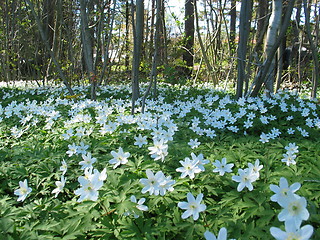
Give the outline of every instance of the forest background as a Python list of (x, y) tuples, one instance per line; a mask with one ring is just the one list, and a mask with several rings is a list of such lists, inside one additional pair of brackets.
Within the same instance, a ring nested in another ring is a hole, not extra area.
[(216, 85), (228, 86), (235, 90), (237, 97), (257, 95), (263, 87), (272, 92), (282, 87), (311, 90), (311, 97), (316, 97), (319, 74), (319, 26), (320, 4), (315, 0), (275, 0), (271, 1), (233, 0), (192, 0), (178, 1), (152, 0), (148, 1), (138, 0), (75, 0), (4, 0), (0, 7), (0, 81), (36, 80), (39, 85), (50, 83), (64, 83), (73, 96), (72, 86), (85, 82), (91, 84), (91, 98), (95, 98), (95, 90), (100, 84), (132, 82), (133, 99), (140, 97), (139, 82), (150, 81), (150, 85), (155, 86), (157, 81), (163, 81), (172, 84), (180, 84), (210, 82)]

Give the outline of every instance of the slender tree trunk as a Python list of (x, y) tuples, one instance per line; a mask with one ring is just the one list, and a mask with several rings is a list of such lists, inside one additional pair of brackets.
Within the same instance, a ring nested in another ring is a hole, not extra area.
[(130, 61), (129, 52), (130, 42), (129, 37), (129, 33), (130, 25), (129, 27), (130, 21), (129, 23), (130, 17), (130, 7), (129, 0), (126, 0), (126, 2), (125, 9), (126, 7), (125, 14), (125, 55), (126, 53), (125, 60), (125, 68), (127, 72), (129, 69), (129, 59)]
[(310, 22), (310, 10), (308, 7), (307, 1), (305, 0), (303, 0), (303, 3), (305, 15), (305, 23), (308, 40), (310, 44), (310, 46), (312, 53), (312, 57), (314, 62), (313, 66), (314, 66), (313, 72), (313, 76), (311, 96), (312, 98), (316, 98), (317, 96), (317, 88), (319, 81), (320, 75), (319, 77), (320, 72), (319, 69), (319, 65), (318, 52), (316, 47), (313, 41), (311, 33)]
[(136, 20), (134, 26), (134, 51), (133, 55), (132, 74), (132, 108), (131, 110), (133, 115), (135, 112), (135, 101), (139, 98), (140, 94), (139, 87), (139, 71), (141, 56), (142, 44), (143, 40), (143, 36), (144, 14), (144, 0), (137, 0), (136, 3)]
[(194, 10), (196, 26), (196, 30), (198, 38), (198, 39), (200, 46), (204, 61), (208, 70), (209, 77), (210, 75), (211, 77), (213, 73), (213, 69), (209, 61), (209, 59), (206, 52), (207, 52), (207, 49), (205, 49), (204, 43), (203, 43), (200, 31), (198, 15), (196, 0), (194, 0)]
[(279, 48), (278, 47), (277, 58), (277, 65), (276, 63), (277, 68), (276, 83), (275, 88), (275, 92), (277, 92), (279, 90), (281, 82), (282, 82), (283, 63), (284, 48), (281, 45), (282, 45), (281, 43)]
[[(266, 58), (270, 57), (270, 52), (275, 43), (278, 36), (278, 32), (280, 27), (282, 12), (282, 0), (273, 0), (272, 5), (272, 13), (270, 18), (269, 23), (266, 40), (265, 51)], [(267, 73), (266, 84), (265, 82), (266, 88), (271, 94), (273, 92), (276, 64), (275, 58), (273, 58), (271, 62), (271, 64)]]
[(92, 43), (92, 40), (90, 36), (91, 34), (89, 29), (88, 16), (87, 5), (87, 1), (85, 0), (79, 0), (80, 4), (80, 8), (81, 26), (81, 37), (83, 52), (86, 69), (89, 75), (94, 74), (93, 63)]
[(150, 26), (150, 30), (149, 28), (150, 33), (150, 37), (148, 46), (149, 48), (149, 53), (148, 58), (152, 60), (154, 52), (154, 38), (156, 26), (155, 20), (156, 22), (156, 1), (158, 0), (151, 0), (151, 9)]
[(194, 4), (193, 0), (185, 0), (185, 50), (183, 54), (183, 60), (185, 61), (186, 65), (185, 74), (189, 77), (191, 77), (192, 69), (193, 69), (194, 57), (194, 33), (195, 29), (194, 22)]
[(88, 2), (85, 0), (79, 0), (80, 4), (81, 29), (82, 50), (83, 50), (85, 64), (88, 77), (91, 83), (91, 99), (95, 100), (96, 98), (96, 89), (97, 83), (96, 74), (94, 69), (94, 65), (92, 47), (93, 46), (90, 29), (89, 30), (88, 15), (88, 10), (87, 12), (88, 6)]
[(259, 0), (258, 3), (258, 10), (257, 8), (258, 14), (257, 29), (256, 38), (256, 42), (255, 51), (257, 52), (258, 56), (262, 55), (263, 47), (263, 42), (265, 34), (267, 29), (268, 23), (268, 13), (269, 5), (268, 1), (264, 0)]
[(33, 14), (41, 36), (42, 40), (44, 43), (58, 71), (60, 76), (68, 90), (70, 95), (74, 95), (74, 93), (67, 79), (64, 74), (60, 65), (55, 57), (53, 52), (51, 50), (42, 27), (42, 25), (38, 16), (35, 11), (33, 3), (29, 0), (25, 0), (27, 4), (30, 8), (32, 13)]
[(265, 81), (268, 72), (275, 54), (282, 40), (285, 36), (287, 29), (289, 25), (293, 7), (294, 7), (295, 0), (289, 0), (287, 7), (287, 8), (283, 22), (280, 33), (277, 38), (275, 42), (269, 52), (268, 56), (264, 62), (259, 68), (258, 72), (255, 78), (250, 90), (248, 91), (248, 95), (255, 96), (257, 96), (260, 90), (262, 85)]
[(163, 31), (162, 33), (163, 9), (163, 0), (156, 0), (156, 11), (157, 9), (156, 16), (156, 21), (155, 38), (153, 42), (154, 42), (154, 52), (153, 56), (152, 65), (150, 76), (150, 82), (148, 87), (142, 99), (142, 113), (144, 113), (145, 109), (145, 103), (146, 99), (150, 92), (152, 85), (156, 86), (157, 78), (157, 66), (159, 65), (160, 47), (162, 45), (163, 45), (162, 37)]
[(231, 54), (233, 55), (234, 52), (236, 48), (235, 38), (236, 36), (236, 19), (237, 15), (236, 8), (236, 0), (231, 0), (230, 20), (230, 44)]
[(110, 15), (111, 15), (110, 20), (109, 31), (106, 37), (104, 37), (108, 40), (106, 42), (106, 46), (104, 46), (104, 60), (101, 75), (98, 86), (99, 85), (103, 82), (103, 79), (105, 75), (107, 65), (109, 61), (109, 50), (111, 42), (113, 28), (115, 16), (116, 6), (116, 0), (113, 0), (113, 9), (110, 11), (112, 11)]
[(240, 17), (240, 36), (238, 50), (238, 73), (237, 82), (236, 97), (238, 98), (242, 97), (243, 93), (243, 86), (245, 81), (247, 81), (246, 77), (247, 78), (245, 70), (246, 68), (246, 64), (247, 44), (249, 35), (250, 27), (250, 23), (252, 11), (252, 4), (251, 0), (243, 0), (241, 4)]
[(4, 59), (3, 66), (4, 74), (4, 78), (6, 82), (9, 82), (10, 78), (11, 78), (9, 66), (10, 66), (9, 49), (9, 42), (10, 36), (9, 25), (10, 27), (9, 18), (10, 20), (9, 11), (9, 5), (8, 0), (6, 0), (5, 4), (4, 11), (5, 16), (3, 21), (5, 21), (5, 39), (3, 49), (5, 49)]

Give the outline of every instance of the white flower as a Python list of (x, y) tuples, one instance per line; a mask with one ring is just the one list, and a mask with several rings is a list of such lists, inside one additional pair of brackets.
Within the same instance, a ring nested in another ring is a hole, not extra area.
[(83, 127), (79, 127), (76, 129), (76, 134), (74, 135), (80, 138), (84, 136), (85, 134), (86, 129)]
[(263, 143), (269, 142), (269, 134), (261, 133), (260, 138), (260, 140), (259, 141)]
[(76, 154), (78, 150), (78, 146), (75, 145), (75, 143), (71, 144), (73, 145), (68, 145), (69, 150), (65, 153), (68, 154), (69, 158), (70, 157), (75, 154)]
[(28, 187), (27, 179), (26, 179), (22, 182), (23, 181), (19, 181), (19, 184), (20, 188), (14, 191), (14, 194), (18, 196), (19, 196), (17, 200), (18, 201), (24, 201), (25, 199), (32, 190), (32, 188)]
[(98, 179), (101, 181), (102, 181), (106, 180), (107, 176), (106, 169), (105, 167), (101, 173), (98, 173), (100, 172), (96, 169), (94, 169), (94, 173), (98, 175)]
[(92, 164), (96, 162), (97, 160), (97, 159), (92, 157), (90, 152), (88, 152), (87, 155), (83, 154), (82, 155), (83, 161), (81, 161), (80, 160), (79, 165), (81, 165), (81, 168), (82, 170), (86, 168), (92, 167)]
[(64, 175), (66, 173), (67, 169), (67, 162), (66, 164), (65, 160), (62, 160), (61, 164), (62, 164), (60, 167), (60, 171), (62, 171), (62, 175)]
[(232, 172), (232, 168), (234, 165), (233, 163), (227, 164), (226, 158), (222, 158), (221, 162), (218, 160), (214, 160), (216, 161), (212, 164), (216, 167), (213, 171), (214, 172), (219, 172), (219, 175), (222, 176), (227, 172), (228, 173)]
[(193, 160), (198, 160), (198, 164), (197, 166), (202, 170), (200, 171), (205, 171), (205, 169), (203, 165), (208, 164), (210, 161), (206, 159), (204, 159), (203, 154), (199, 154), (197, 157), (194, 153), (191, 153), (191, 156)]
[(165, 177), (162, 171), (158, 171), (154, 176), (154, 173), (149, 169), (146, 170), (147, 179), (144, 178), (140, 179), (140, 183), (141, 183), (145, 186), (142, 190), (141, 192), (144, 193), (149, 192), (150, 195), (154, 194), (155, 195), (159, 195), (160, 187), (160, 182), (164, 181)]
[(199, 144), (200, 146), (201, 142), (199, 142), (197, 138), (195, 139), (190, 139), (190, 142), (189, 140), (188, 144), (192, 149), (199, 147)]
[(95, 169), (92, 174), (92, 168), (86, 168), (85, 171), (85, 176), (84, 176), (77, 177), (81, 187), (76, 190), (75, 189), (75, 194), (81, 197), (76, 201), (81, 202), (85, 200), (89, 200), (96, 201), (98, 198), (99, 193), (98, 191), (103, 185), (103, 181), (106, 177), (105, 171), (104, 169), (104, 173), (99, 173), (99, 171)]
[(152, 147), (148, 147), (148, 150), (150, 150), (150, 153), (149, 153), (154, 160), (161, 160), (163, 162), (165, 157), (168, 155), (168, 145), (167, 145), (165, 140), (163, 139), (159, 139), (161, 140), (154, 139), (154, 146)]
[(73, 135), (73, 129), (68, 129), (65, 134), (62, 134), (62, 137), (65, 139), (63, 140), (67, 140), (70, 139)]
[(249, 120), (251, 119), (246, 119), (248, 120), (244, 121), (244, 128), (248, 128), (247, 129), (253, 126), (253, 121)]
[(287, 150), (287, 154), (294, 154), (299, 152), (298, 148), (299, 147), (294, 144), (296, 143), (289, 143), (289, 145), (285, 147), (285, 150)]
[(172, 181), (170, 176), (166, 177), (165, 176), (162, 171), (159, 171), (155, 174), (149, 169), (146, 170), (147, 179), (145, 178), (140, 179), (140, 183), (144, 185), (144, 187), (141, 192), (144, 193), (149, 192), (150, 195), (158, 195), (160, 194), (161, 196), (165, 195), (166, 191), (172, 191), (174, 190), (172, 186), (175, 182), (173, 179)]
[(305, 198), (297, 196), (292, 195), (286, 200), (288, 201), (283, 202), (281, 206), (284, 208), (279, 214), (278, 217), (279, 221), (284, 221), (290, 225), (297, 227), (295, 228), (299, 228), (303, 220), (307, 220), (309, 217), (309, 213), (307, 209), (306, 210), (307, 203)]
[(191, 159), (187, 157), (186, 156), (185, 161), (179, 161), (182, 166), (176, 169), (177, 172), (181, 172), (181, 178), (186, 178), (184, 177), (189, 176), (191, 180), (192, 179), (195, 177), (195, 173), (197, 173), (201, 172), (201, 170), (198, 165), (199, 161), (198, 159), (191, 160)]
[(271, 129), (271, 133), (269, 133), (269, 137), (272, 139), (274, 139), (280, 136), (281, 134), (280, 130), (276, 128), (272, 128), (274, 129)]
[(271, 227), (270, 230), (271, 235), (277, 240), (290, 240), (288, 239), (297, 240), (309, 240), (313, 233), (313, 227), (310, 225), (306, 225), (301, 228), (299, 226), (298, 228), (291, 224), (285, 223), (285, 230), (287, 231), (283, 231), (280, 229), (275, 227)]
[(134, 144), (135, 145), (139, 146), (140, 149), (143, 145), (144, 145), (148, 143), (147, 140), (147, 136), (142, 136), (140, 133), (139, 136), (135, 136), (134, 139), (136, 140)]
[(253, 172), (253, 173), (257, 175), (257, 177), (258, 179), (260, 175), (259, 172), (263, 167), (263, 165), (260, 165), (260, 160), (258, 159), (256, 159), (254, 166), (252, 163), (248, 163), (248, 167), (249, 169), (252, 168)]
[(185, 219), (192, 215), (194, 220), (197, 220), (199, 217), (199, 213), (204, 211), (206, 210), (206, 206), (205, 204), (201, 204), (201, 202), (203, 198), (203, 194), (201, 193), (197, 195), (196, 200), (193, 195), (189, 192), (188, 194), (187, 192), (187, 202), (179, 202), (178, 205), (179, 208), (186, 210), (182, 215), (182, 219)]
[(130, 157), (130, 153), (128, 152), (126, 152), (124, 153), (122, 148), (120, 147), (118, 150), (118, 152), (112, 151), (111, 152), (112, 157), (113, 155), (113, 159), (109, 160), (109, 161), (110, 164), (114, 164), (113, 168), (115, 169), (116, 168), (121, 164), (126, 164), (128, 161), (128, 157)]
[(174, 190), (173, 185), (175, 184), (175, 180), (171, 180), (171, 176), (169, 176), (162, 179), (164, 180), (160, 182), (159, 187), (159, 194), (162, 196), (164, 196), (166, 192), (167, 191), (172, 192)]
[(275, 194), (271, 196), (271, 201), (276, 202), (278, 202), (279, 205), (282, 206), (287, 202), (287, 199), (291, 196), (289, 195), (294, 195), (299, 196), (293, 193), (300, 189), (301, 185), (301, 184), (297, 182), (293, 184), (289, 187), (287, 179), (283, 177), (280, 178), (279, 186), (271, 184), (270, 186), (271, 192), (272, 190)]
[[(146, 199), (144, 198), (142, 198), (138, 201), (136, 197), (133, 194), (130, 198), (131, 202), (136, 203), (136, 204), (135, 208), (141, 211), (148, 211), (148, 207), (145, 205), (143, 205)], [(126, 212), (125, 213), (126, 217), (127, 216), (131, 214), (133, 214), (135, 218), (137, 218), (141, 215), (137, 214), (140, 213), (134, 209), (130, 210)]]
[(220, 229), (217, 238), (214, 234), (207, 230), (204, 234), (205, 239), (208, 240), (227, 240), (227, 229), (224, 227)]
[(252, 182), (256, 181), (258, 177), (257, 176), (253, 171), (253, 169), (247, 168), (245, 169), (238, 169), (238, 171), (239, 177), (238, 175), (232, 176), (232, 180), (238, 182), (239, 182), (237, 189), (238, 192), (242, 191), (246, 186), (250, 192), (251, 190), (252, 192), (253, 188)]
[(295, 133), (295, 130), (291, 128), (288, 128), (287, 131), (287, 133), (291, 135)]
[(268, 124), (269, 122), (268, 117), (266, 116), (262, 116), (261, 115), (260, 120), (263, 124)]
[(65, 185), (66, 180), (62, 174), (61, 179), (60, 181), (56, 181), (55, 183), (57, 187), (58, 188), (56, 188), (52, 191), (53, 195), (55, 192), (55, 199), (58, 195), (63, 189)]
[(291, 153), (291, 152), (286, 153), (288, 154), (283, 154), (283, 157), (285, 158), (281, 159), (281, 161), (286, 163), (287, 166), (291, 166), (289, 165), (291, 164), (295, 165), (296, 163), (295, 159), (296, 159), (297, 156), (296, 155)]
[(80, 144), (80, 146), (77, 146), (77, 151), (76, 149), (77, 154), (86, 154), (86, 150), (89, 148), (89, 145), (85, 145), (82, 141)]

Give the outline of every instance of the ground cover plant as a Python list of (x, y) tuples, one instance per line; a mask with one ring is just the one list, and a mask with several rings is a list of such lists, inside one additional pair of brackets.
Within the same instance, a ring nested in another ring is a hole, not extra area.
[(145, 113), (139, 112), (139, 100), (137, 104), (137, 114), (130, 115), (130, 86), (104, 86), (98, 91), (98, 101), (88, 100), (89, 90), (85, 87), (75, 87), (76, 96), (71, 96), (61, 87), (19, 89), (15, 88), (1, 88), (0, 125), (0, 239), (217, 239), (300, 239), (320, 239), (319, 223), (320, 183), (320, 162), (319, 133), (320, 123), (318, 102), (299, 96), (295, 92), (283, 91), (269, 97), (263, 95), (257, 98), (237, 99), (226, 92), (214, 90), (210, 86), (184, 87), (161, 85), (157, 99), (147, 99)]

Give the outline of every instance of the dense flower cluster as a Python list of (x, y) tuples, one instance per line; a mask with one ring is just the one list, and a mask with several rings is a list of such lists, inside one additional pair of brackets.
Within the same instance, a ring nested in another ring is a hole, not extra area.
[[(150, 167), (142, 168), (138, 165), (133, 173), (141, 188), (132, 195), (126, 196), (126, 200), (131, 202), (131, 208), (126, 210), (123, 215), (137, 218), (149, 211), (149, 207), (143, 204), (150, 201), (147, 197), (175, 195), (182, 182), (187, 185), (208, 172), (213, 176), (226, 179), (233, 183), (232, 187), (239, 192), (246, 190), (253, 191), (255, 182), (259, 179), (263, 166), (257, 158), (254, 163), (247, 159), (241, 163), (223, 156), (218, 160), (214, 160), (202, 151), (206, 143), (213, 141), (223, 133), (256, 136), (259, 144), (265, 146), (273, 140), (288, 136), (309, 137), (311, 130), (320, 129), (320, 120), (315, 101), (297, 98), (296, 102), (288, 101), (297, 96), (292, 92), (280, 92), (269, 97), (265, 96), (254, 98), (241, 98), (237, 100), (226, 94), (221, 95), (210, 88), (206, 94), (188, 98), (188, 89), (181, 88), (182, 100), (174, 100), (172, 104), (166, 103), (166, 95), (160, 95), (157, 101), (147, 100), (145, 113), (141, 113), (139, 106), (137, 115), (128, 114), (131, 104), (128, 100), (112, 98), (99, 101), (92, 101), (81, 97), (76, 101), (61, 97), (54, 90), (52, 96), (42, 102), (27, 100), (23, 102), (12, 101), (5, 106), (0, 106), (0, 122), (12, 119), (19, 119), (7, 131), (9, 136), (18, 140), (33, 133), (38, 125), (46, 131), (56, 134), (64, 145), (63, 152), (65, 160), (60, 159), (58, 168), (61, 173), (56, 175), (52, 185), (52, 196), (56, 198), (61, 196), (71, 180), (68, 174), (75, 161), (78, 169), (83, 175), (77, 176), (80, 187), (71, 191), (79, 203), (86, 200), (98, 201), (109, 171), (127, 170), (130, 164), (137, 164), (136, 157), (142, 157), (143, 161), (150, 161), (161, 166), (161, 170)], [(306, 206), (306, 199), (294, 193), (301, 187), (297, 182), (289, 186), (286, 178), (280, 178), (280, 186), (271, 185), (270, 189), (275, 193), (270, 199), (278, 203), (283, 209), (278, 216), (279, 221), (285, 222), (285, 233), (280, 229), (272, 227), (269, 232), (277, 239), (283, 239), (290, 234), (297, 237), (304, 236), (306, 240), (312, 235), (313, 229), (310, 225), (301, 227), (301, 222), (310, 218)], [(187, 201), (180, 201), (174, 205), (184, 211), (180, 217), (184, 220), (191, 217), (196, 221), (206, 212), (209, 201), (200, 190), (188, 186)], [(286, 151), (281, 160), (288, 166), (296, 164), (298, 147), (294, 142), (284, 147)], [(25, 179), (13, 193), (18, 196), (18, 201), (24, 201), (32, 190)], [(185, 142), (184, 147), (190, 150), (188, 154), (173, 158), (169, 151), (177, 151), (175, 144), (178, 138), (183, 138)], [(217, 237), (209, 231), (204, 232), (205, 239), (227, 239), (227, 228), (221, 228)], [(97, 141), (112, 141), (111, 137), (106, 140), (110, 136), (116, 136), (122, 140), (113, 144), (111, 149), (104, 150), (102, 142), (97, 148)], [(128, 90), (109, 87), (102, 91), (114, 91), (115, 93)], [(171, 163), (175, 170), (168, 172), (164, 165)], [(294, 124), (295, 119), (303, 120), (304, 124), (300, 126)], [(97, 164), (104, 164), (102, 172), (97, 169)], [(276, 121), (284, 121), (281, 127), (276, 127)], [(142, 156), (133, 153), (132, 149), (139, 150)], [(5, 93), (4, 99), (12, 97), (11, 93)], [(132, 148), (127, 148), (124, 142), (129, 142)], [(192, 118), (188, 117), (194, 112), (198, 115)], [(63, 127), (58, 121), (64, 122)], [(67, 108), (62, 112), (61, 107)]]

